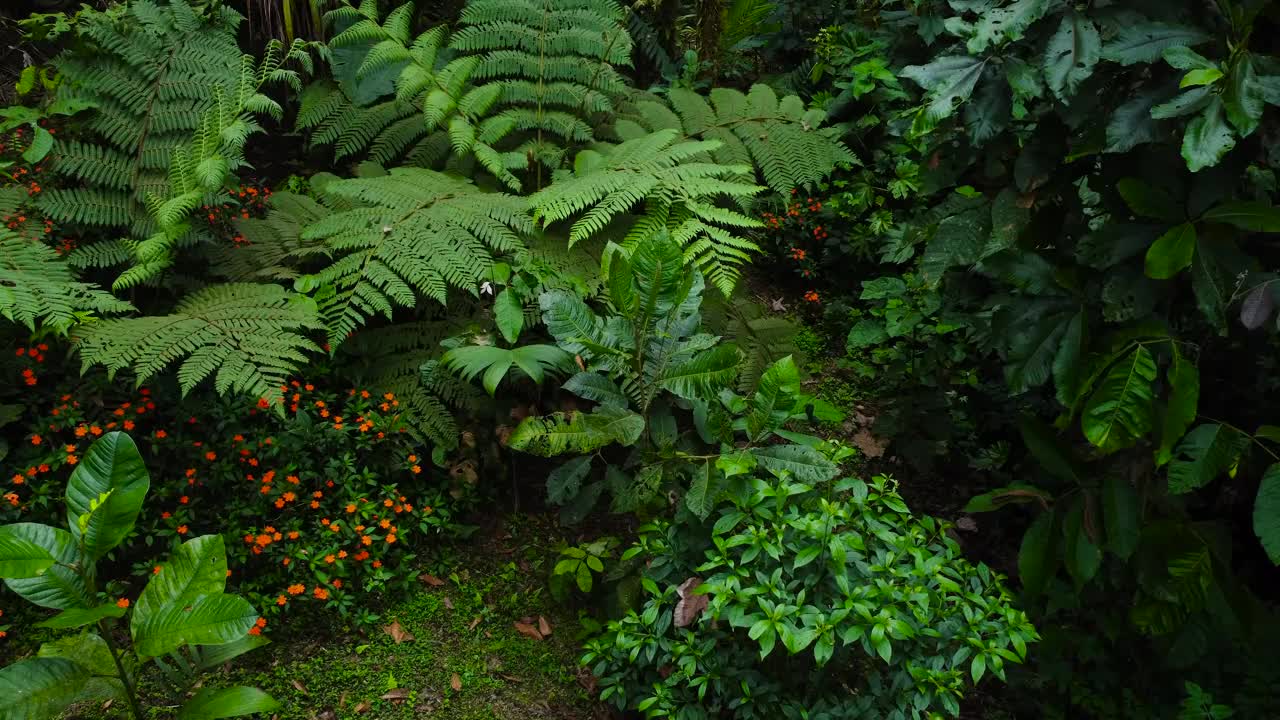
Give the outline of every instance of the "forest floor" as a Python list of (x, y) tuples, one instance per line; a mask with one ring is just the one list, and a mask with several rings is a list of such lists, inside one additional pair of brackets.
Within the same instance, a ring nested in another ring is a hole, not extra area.
[[(547, 577), (556, 557), (554, 545), (561, 533), (553, 516), (513, 516), (493, 530), (481, 531), (471, 542), (444, 549), (440, 558), (421, 567), (423, 589), (384, 609), (378, 628), (344, 637), (303, 631), (295, 638), (275, 636), (273, 644), (216, 681), (220, 684), (247, 684), (263, 688), (282, 704), (273, 717), (279, 720), (375, 720), (428, 717), (452, 720), (584, 720), (606, 716), (588, 693), (589, 675), (578, 667), (580, 644), (576, 638), (580, 625), (574, 611), (555, 601), (547, 592)], [(537, 627), (551, 632), (539, 640)]]

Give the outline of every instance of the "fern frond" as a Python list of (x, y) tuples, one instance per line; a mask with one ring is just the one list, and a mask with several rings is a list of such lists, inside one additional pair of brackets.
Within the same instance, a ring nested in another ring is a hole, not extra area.
[(344, 199), (352, 205), (351, 209), (329, 215), (308, 226), (301, 235), (304, 240), (323, 240), (335, 261), (315, 275), (315, 282), (333, 287), (333, 296), (321, 299), (320, 308), (327, 325), (331, 344), (335, 347), (374, 313), (390, 317), (395, 307), (414, 307), (419, 295), (445, 305), (448, 288), (458, 288), (474, 294), (491, 270), (495, 254), (515, 252), (523, 246), (522, 236), (532, 231), (524, 199), (500, 193), (487, 193), (456, 177), (418, 168), (395, 168), (386, 176), (335, 181), (325, 187), (325, 195)]
[(610, 405), (602, 405), (590, 413), (555, 413), (547, 416), (526, 418), (511, 434), (508, 443), (511, 448), (532, 454), (549, 457), (570, 453), (587, 454), (615, 443), (626, 446), (633, 445), (645, 428), (644, 417), (630, 410)]
[(308, 352), (320, 352), (320, 348), (302, 333), (319, 326), (314, 301), (270, 284), (228, 284), (212, 286), (190, 294), (169, 315), (101, 321), (82, 326), (73, 335), (85, 367), (102, 364), (113, 374), (122, 368), (131, 367), (140, 383), (179, 361), (178, 380), (184, 394), (212, 375), (220, 394), (232, 392), (277, 402), (281, 396), (281, 387), (306, 361)]
[(715, 162), (724, 165), (751, 165), (772, 190), (785, 194), (798, 187), (812, 187), (831, 174), (840, 163), (854, 164), (858, 159), (838, 138), (833, 129), (821, 127), (826, 117), (820, 110), (806, 110), (802, 101), (794, 94), (779, 99), (770, 87), (760, 84), (752, 87), (748, 93), (726, 88), (712, 89), (708, 98), (685, 88), (672, 88), (665, 101), (649, 93), (634, 92), (613, 127), (617, 136), (628, 139), (635, 136), (637, 126), (651, 130), (678, 129), (686, 138), (718, 141), (719, 145), (711, 154)]
[(34, 332), (39, 324), (63, 334), (77, 323), (90, 318), (93, 313), (119, 313), (134, 310), (133, 306), (90, 284), (77, 281), (66, 262), (59, 258), (54, 250), (38, 242), (26, 240), (7, 230), (0, 230), (0, 315), (11, 321), (23, 324)]

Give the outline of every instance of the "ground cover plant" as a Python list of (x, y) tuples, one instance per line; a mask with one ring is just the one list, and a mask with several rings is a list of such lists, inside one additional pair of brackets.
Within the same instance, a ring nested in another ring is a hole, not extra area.
[[(1280, 427), (1268, 403), (1277, 340), (1275, 112), (1280, 84), (1274, 37), (1280, 10), (1267, 0), (1061, 2), (1057, 0), (852, 0), (837, 5), (755, 0), (407, 0), (125, 0), (0, 10), (0, 33), (17, 56), (0, 111), (0, 389), (0, 718), (131, 717), (337, 717), (1004, 718), (1266, 717), (1280, 711), (1275, 664), (1263, 661), (1280, 631), (1270, 578), (1280, 560)], [(208, 604), (229, 614), (192, 625)], [(157, 611), (176, 629), (157, 641)]]

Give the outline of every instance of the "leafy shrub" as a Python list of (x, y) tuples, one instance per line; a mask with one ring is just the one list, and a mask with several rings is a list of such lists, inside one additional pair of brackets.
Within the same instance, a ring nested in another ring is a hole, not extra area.
[(934, 711), (958, 716), (964, 690), (990, 672), (1004, 680), (1006, 663), (1021, 663), (1038, 635), (1022, 611), (1015, 609), (997, 574), (964, 561), (944, 522), (913, 518), (888, 477), (878, 476), (868, 483), (855, 479), (806, 484), (778, 471), (774, 477), (739, 476), (707, 526), (680, 527), (661, 520), (643, 527), (639, 543), (623, 556), (642, 559), (647, 565), (643, 581), (647, 596), (642, 610), (631, 612), (588, 641), (583, 661), (601, 681), (601, 698), (652, 717), (707, 718), (907, 718)]
[[(136, 720), (144, 720), (137, 689), (141, 665), (153, 659), (171, 681), (172, 699), (183, 704), (180, 715), (189, 718), (232, 717), (273, 710), (278, 704), (262, 691), (246, 687), (201, 690), (188, 700), (186, 695), (197, 688), (198, 675), (268, 642), (259, 633), (265, 622), (245, 599), (224, 592), (229, 573), (221, 536), (200, 536), (176, 547), (168, 563), (160, 564), (136, 600), (108, 598), (98, 587), (97, 562), (130, 535), (151, 483), (136, 446), (124, 432), (110, 432), (93, 442), (66, 484), (67, 531), (31, 522), (0, 525), (0, 575), (10, 590), (36, 605), (62, 611), (39, 625), (57, 630), (73, 630), (96, 625), (98, 632), (85, 631), (42, 645), (37, 656), (0, 669), (0, 716), (51, 719), (73, 702), (122, 701)], [(113, 620), (122, 619), (132, 606), (128, 626), (132, 653), (117, 645)]]
[[(138, 557), (139, 547), (170, 546), (203, 530), (224, 535), (237, 586), (269, 616), (319, 606), (360, 623), (377, 619), (365, 599), (410, 586), (415, 574), (407, 571), (423, 541), (456, 529), (451, 513), (470, 486), (452, 483), (422, 455), (400, 419), (400, 402), (393, 394), (375, 395), (364, 389), (338, 392), (308, 382), (290, 381), (287, 412), (282, 415), (243, 401), (205, 397), (203, 407), (189, 411), (167, 384), (122, 393), (96, 373), (84, 381), (40, 389), (41, 404), (33, 403), (22, 419), (28, 430), (22, 445), (9, 448), (8, 467), (14, 468), (0, 520), (51, 520), (60, 510), (58, 487), (48, 479), (84, 461), (86, 446), (105, 434), (122, 429), (136, 434), (164, 482), (151, 490), (155, 512), (143, 513), (136, 521), (136, 539), (120, 549), (138, 576), (148, 576), (153, 567)], [(41, 369), (47, 348), (36, 346), (22, 352), (23, 363)]]

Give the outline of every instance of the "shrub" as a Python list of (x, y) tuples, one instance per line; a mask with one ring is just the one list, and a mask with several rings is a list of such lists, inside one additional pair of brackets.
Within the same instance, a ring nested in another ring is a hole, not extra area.
[(877, 475), (870, 483), (851, 478), (809, 486), (782, 476), (777, 478), (754, 477), (738, 484), (706, 526), (683, 528), (660, 520), (644, 527), (638, 544), (623, 556), (648, 562), (643, 584), (648, 597), (642, 610), (630, 612), (588, 642), (583, 661), (601, 681), (601, 698), (652, 717), (703, 718), (909, 718), (926, 712), (958, 715), (963, 692), (990, 672), (1004, 680), (1006, 662), (1021, 663), (1038, 635), (1022, 611), (1015, 609), (999, 575), (963, 559), (944, 522), (912, 516), (889, 478)]

